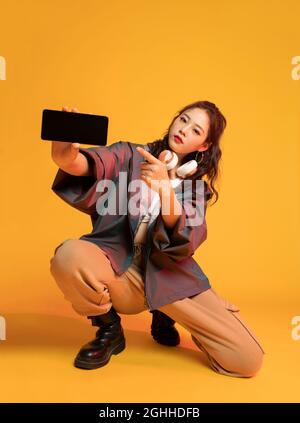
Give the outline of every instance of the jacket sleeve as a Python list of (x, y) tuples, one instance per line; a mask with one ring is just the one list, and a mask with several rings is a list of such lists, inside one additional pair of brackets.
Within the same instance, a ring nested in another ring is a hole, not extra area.
[(171, 229), (166, 227), (163, 220), (161, 212), (158, 215), (153, 234), (153, 245), (163, 254), (165, 254), (176, 261), (179, 261), (193, 255), (195, 251), (207, 238), (207, 226), (205, 217), (208, 199), (212, 196), (212, 192), (208, 187), (206, 181), (203, 181), (202, 189), (198, 193), (196, 197), (191, 192), (186, 195), (182, 195), (183, 200), (177, 197), (182, 205), (182, 212), (175, 226)]
[(130, 149), (127, 142), (119, 141), (108, 146), (85, 148), (78, 149), (87, 159), (92, 170), (91, 176), (74, 176), (65, 172), (59, 168), (51, 188), (59, 197), (71, 206), (87, 214), (92, 215), (96, 214), (96, 202), (102, 193), (96, 192), (96, 187), (99, 180), (107, 179), (114, 180), (122, 169), (127, 170), (130, 154)]

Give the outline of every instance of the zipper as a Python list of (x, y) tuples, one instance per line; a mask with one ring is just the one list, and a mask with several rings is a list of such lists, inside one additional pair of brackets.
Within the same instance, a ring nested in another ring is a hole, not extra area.
[[(147, 249), (145, 254), (145, 251), (143, 251), (143, 259), (142, 261), (144, 270), (146, 269), (146, 265), (150, 251), (150, 249)], [(144, 282), (145, 298), (144, 303), (146, 307), (150, 309), (150, 305), (147, 299), (146, 292), (146, 271), (144, 271), (144, 275), (145, 275)], [(132, 245), (133, 257), (135, 252), (134, 245), (134, 236), (130, 222), (128, 222), (129, 224), (131, 237), (132, 243)], [(148, 230), (147, 232), (146, 245), (148, 244)]]
[[(148, 261), (150, 254), (151, 249), (150, 246), (149, 242), (150, 236), (150, 225), (148, 224), (147, 234), (146, 241), (146, 252), (142, 255), (144, 255), (143, 260), (144, 277), (145, 295), (145, 305), (150, 309), (152, 308), (151, 304), (147, 298), (147, 292), (146, 273), (146, 264)], [(153, 221), (152, 224), (153, 226)]]
[[(129, 220), (128, 203), (127, 204), (127, 220), (129, 227), (131, 238), (132, 242), (131, 243), (132, 251), (132, 260), (129, 266), (128, 267), (132, 264), (134, 255), (134, 235), (132, 229), (131, 224)], [(130, 171), (130, 181), (132, 177), (132, 164), (131, 162)], [(128, 184), (127, 186), (127, 197), (128, 195)]]
[(143, 255), (144, 255), (143, 260), (144, 277), (145, 295), (145, 301), (144, 301), (146, 306), (150, 309), (151, 307), (149, 302), (147, 298), (147, 292), (146, 275), (146, 264), (148, 260), (148, 258), (150, 254), (150, 248), (147, 248), (149, 249), (145, 251)]
[[(142, 254), (143, 256), (143, 266), (145, 278), (144, 279), (144, 284), (145, 298), (144, 303), (146, 307), (150, 309), (151, 307), (148, 301), (146, 291), (146, 264), (150, 253), (150, 249), (151, 248), (147, 249), (147, 253)], [(130, 223), (128, 218), (128, 225), (129, 223), (131, 237), (132, 243), (133, 257), (135, 252), (134, 247), (134, 240), (135, 234), (139, 226), (139, 223), (141, 222), (138, 222), (135, 233), (134, 234)], [(147, 246), (148, 245), (149, 231), (150, 230), (147, 230), (146, 245)], [(149, 151), (149, 147), (147, 146), (146, 146), (145, 150)], [(132, 168), (131, 170), (130, 181), (132, 177)]]
[[(130, 231), (131, 237), (132, 243), (131, 241), (132, 251), (131, 249), (132, 253), (132, 259), (134, 256), (134, 237), (131, 225), (129, 221), (129, 220), (128, 218), (128, 223)], [(128, 267), (132, 264), (133, 260), (133, 258), (129, 266)]]

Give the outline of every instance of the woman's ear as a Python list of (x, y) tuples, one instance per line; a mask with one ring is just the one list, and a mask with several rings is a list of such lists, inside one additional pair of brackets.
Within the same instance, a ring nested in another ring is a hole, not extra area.
[(208, 150), (209, 146), (210, 148), (211, 143), (207, 142), (206, 142), (204, 143), (203, 143), (201, 147), (205, 147), (205, 148), (198, 151), (202, 152), (203, 150), (203, 152), (207, 150)]

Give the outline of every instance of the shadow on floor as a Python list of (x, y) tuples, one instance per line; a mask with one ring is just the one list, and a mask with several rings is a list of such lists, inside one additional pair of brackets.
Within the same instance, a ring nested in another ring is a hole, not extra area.
[[(75, 351), (83, 345), (94, 338), (97, 328), (88, 321), (86, 323), (79, 320), (64, 316), (26, 313), (20, 314), (5, 314), (6, 326), (6, 340), (0, 342), (1, 349), (3, 350), (19, 347), (23, 348), (36, 346), (41, 347), (68, 349), (71, 348)], [(156, 353), (159, 355), (165, 352), (167, 356), (171, 352), (176, 358), (192, 361), (199, 362), (207, 365), (207, 360), (202, 352), (181, 346), (173, 347), (164, 346), (159, 344), (153, 340), (149, 328), (149, 333), (142, 331), (124, 329), (127, 350), (138, 351), (144, 352), (145, 361), (149, 361), (147, 355)], [(180, 331), (180, 326), (176, 328)]]

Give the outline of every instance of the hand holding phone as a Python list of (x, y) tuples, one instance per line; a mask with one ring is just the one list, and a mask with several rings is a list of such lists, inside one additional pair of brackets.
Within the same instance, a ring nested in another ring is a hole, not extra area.
[[(80, 143), (63, 142), (57, 141), (52, 141), (51, 155), (53, 160), (58, 166), (62, 168), (66, 167), (71, 164), (77, 159), (79, 153)], [(71, 112), (79, 113), (78, 108), (71, 108)], [(61, 111), (69, 112), (68, 107), (63, 107)]]
[(78, 108), (72, 108), (70, 112), (67, 107), (63, 107), (62, 111), (43, 109), (41, 139), (52, 141), (52, 159), (61, 169), (73, 175), (80, 176), (85, 176), (90, 175), (89, 163), (85, 155), (80, 153), (80, 144), (93, 144), (105, 146), (107, 142), (108, 122), (108, 117), (99, 115), (79, 113)]
[(101, 146), (105, 146), (107, 142), (108, 125), (109, 119), (107, 116), (91, 114), (92, 113), (74, 113), (75, 109), (71, 109), (71, 113), (64, 113), (64, 111), (68, 111), (66, 107), (61, 110), (44, 109), (42, 115), (42, 121), (41, 136), (42, 140), (46, 140), (71, 143), (77, 143)]

